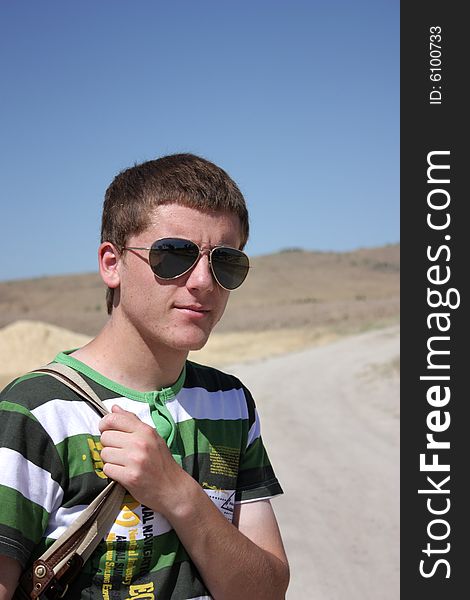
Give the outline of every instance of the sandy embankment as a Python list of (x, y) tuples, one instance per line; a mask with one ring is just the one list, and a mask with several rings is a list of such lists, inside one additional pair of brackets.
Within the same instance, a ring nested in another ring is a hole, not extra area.
[[(38, 367), (52, 360), (59, 351), (80, 347), (87, 343), (92, 338), (45, 322), (26, 320), (19, 320), (0, 329), (0, 389), (13, 378), (27, 371)], [(190, 359), (222, 368), (241, 360), (246, 361), (264, 357), (280, 355), (312, 345), (321, 345), (334, 339), (338, 336), (322, 328), (312, 329), (280, 329), (273, 331), (214, 333), (202, 350), (190, 353)]]
[(0, 389), (13, 378), (25, 372), (43, 365), (52, 360), (59, 351), (80, 347), (89, 341), (90, 337), (51, 324), (24, 320), (26, 321), (17, 321), (5, 327), (0, 330)]
[[(240, 377), (253, 393), (262, 419), (263, 435), (273, 464), (286, 494), (273, 501), (291, 564), (292, 578), (287, 600), (397, 600), (399, 592), (399, 328), (395, 326), (341, 339), (328, 343), (325, 337), (318, 338), (324, 345), (275, 357), (260, 359), (268, 348), (282, 349), (283, 333), (267, 332), (266, 336), (224, 337), (220, 335), (206, 351), (205, 358), (218, 357), (224, 363), (230, 362), (230, 351), (241, 345), (245, 362), (225, 369)], [(52, 359), (57, 351), (82, 345), (90, 338), (53, 326), (29, 321), (15, 323), (0, 330), (0, 386), (21, 372), (38, 366)], [(294, 334), (285, 335), (290, 342), (283, 350), (298, 348), (299, 340)]]

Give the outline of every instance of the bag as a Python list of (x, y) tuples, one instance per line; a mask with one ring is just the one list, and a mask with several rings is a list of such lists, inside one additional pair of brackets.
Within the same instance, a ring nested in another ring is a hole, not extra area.
[[(118, 482), (111, 481), (107, 486), (54, 543), (21, 575), (18, 586), (13, 597), (14, 600), (55, 600), (64, 596), (70, 584), (79, 573), (83, 565), (109, 530), (122, 505), (123, 498), (126, 491)], [(88, 402), (104, 417), (109, 411), (85, 380), (73, 369), (63, 364), (52, 363), (31, 372), (45, 373), (54, 377), (69, 387)]]

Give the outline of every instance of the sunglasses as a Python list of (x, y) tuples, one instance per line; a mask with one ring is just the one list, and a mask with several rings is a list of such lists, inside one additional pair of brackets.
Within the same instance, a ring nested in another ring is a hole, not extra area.
[(195, 243), (189, 240), (177, 238), (163, 238), (154, 242), (151, 247), (123, 247), (122, 250), (149, 250), (149, 264), (156, 277), (163, 280), (171, 280), (182, 276), (189, 272), (196, 265), (201, 255), (208, 254), (210, 268), (213, 276), (217, 283), (223, 288), (230, 291), (239, 287), (245, 279), (249, 270), (249, 257), (240, 250), (226, 246), (216, 246), (211, 249), (203, 250)]

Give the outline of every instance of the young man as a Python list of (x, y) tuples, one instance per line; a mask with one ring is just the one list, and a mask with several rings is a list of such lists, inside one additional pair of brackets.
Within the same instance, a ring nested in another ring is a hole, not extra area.
[(102, 331), (85, 347), (59, 354), (55, 360), (75, 368), (113, 412), (102, 419), (62, 383), (45, 374), (26, 375), (12, 383), (2, 392), (0, 439), (0, 600), (11, 598), (22, 569), (55, 540), (112, 478), (129, 491), (113, 527), (67, 591), (65, 598), (140, 599), (144, 600), (223, 599), (272, 600), (284, 598), (289, 576), (286, 556), (269, 498), (282, 492), (271, 467), (261, 439), (258, 419), (251, 394), (235, 377), (187, 361), (188, 351), (202, 348), (225, 309), (230, 291), (241, 285), (248, 271), (248, 260), (242, 251), (248, 237), (248, 215), (242, 194), (227, 174), (213, 163), (193, 155), (181, 154), (143, 163), (121, 172), (107, 189), (104, 203), (99, 261), (100, 274), (107, 287), (109, 319)]

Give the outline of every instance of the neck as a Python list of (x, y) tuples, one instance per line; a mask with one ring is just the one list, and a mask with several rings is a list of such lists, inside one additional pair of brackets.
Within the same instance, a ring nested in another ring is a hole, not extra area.
[(128, 323), (117, 322), (116, 316), (112, 315), (107, 323), (97, 336), (88, 344), (74, 352), (72, 356), (89, 366), (106, 377), (126, 387), (143, 392), (156, 390), (171, 386), (178, 378), (183, 368), (188, 352), (184, 350), (176, 350), (149, 343)]

